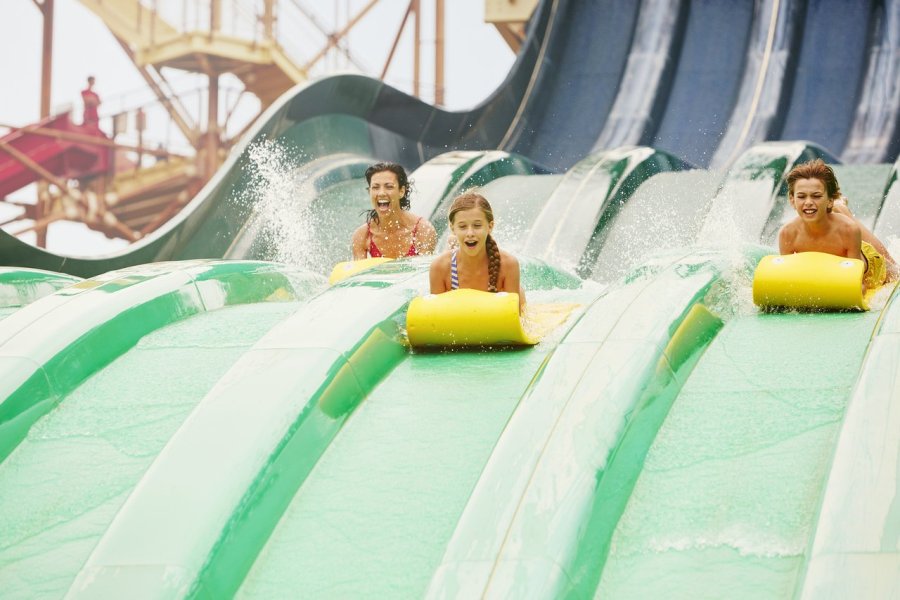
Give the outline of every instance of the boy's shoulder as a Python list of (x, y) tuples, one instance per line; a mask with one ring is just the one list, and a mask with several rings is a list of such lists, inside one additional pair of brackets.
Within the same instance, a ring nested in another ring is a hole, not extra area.
[(841, 228), (849, 231), (857, 231), (860, 229), (858, 223), (853, 219), (843, 214), (837, 213), (832, 213), (831, 216), (832, 220)]
[(795, 217), (783, 225), (779, 231), (778, 235), (780, 240), (795, 239), (802, 227), (802, 223), (799, 217)]

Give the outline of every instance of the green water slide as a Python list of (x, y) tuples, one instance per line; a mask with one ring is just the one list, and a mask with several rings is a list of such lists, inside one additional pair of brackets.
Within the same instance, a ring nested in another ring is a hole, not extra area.
[(730, 320), (711, 344), (685, 384), (648, 452), (635, 487), (612, 533), (596, 597), (666, 596), (672, 598), (723, 597), (790, 598), (801, 580), (836, 437), (859, 372), (878, 313), (816, 315), (747, 315)]
[(323, 283), (321, 277), (265, 263), (196, 261), (151, 265), (123, 270), (75, 283), (28, 304), (0, 321), (2, 399), (0, 406), (0, 586), (7, 597), (63, 597), (75, 574), (140, 476), (197, 403), (241, 352)]
[[(482, 185), (513, 222), (497, 230), (509, 247), (523, 248), (547, 198), (583, 194), (596, 198), (582, 239), (604, 238), (596, 260), (627, 265), (626, 276), (604, 285), (582, 280), (522, 256), (523, 280), (530, 302), (577, 302), (580, 306), (566, 324), (533, 349), (414, 353), (402, 341), (408, 300), (427, 290), (427, 257), (387, 263), (328, 289), (312, 271), (253, 261), (185, 261), (128, 268), (85, 280), (39, 273), (38, 285), (17, 274), (8, 305), (22, 305), (0, 321), (3, 400), (0, 410), (0, 587), (11, 597), (410, 597), (761, 597), (821, 596), (821, 589), (860, 589), (842, 575), (852, 570), (875, 592), (894, 590), (879, 574), (891, 560), (896, 511), (879, 490), (896, 482), (873, 463), (866, 500), (880, 506), (880, 530), (846, 491), (859, 488), (855, 461), (898, 443), (889, 426), (860, 450), (857, 437), (871, 428), (861, 396), (890, 424), (892, 390), (873, 373), (895, 370), (894, 319), (877, 313), (819, 315), (759, 314), (750, 303), (750, 272), (767, 247), (697, 249), (704, 209), (743, 183), (776, 195), (787, 162), (767, 175), (653, 171), (604, 217), (620, 188), (605, 177), (512, 175)], [(701, 194), (697, 201), (672, 203), (697, 223), (688, 233), (649, 229), (658, 245), (683, 247), (640, 259), (647, 249), (617, 250), (631, 228), (660, 213), (660, 198), (685, 198), (685, 188)], [(836, 513), (872, 529), (861, 542), (827, 516)], [(466, 181), (435, 177), (435, 208)], [(452, 162), (449, 172), (478, 173), (484, 154)]]
[(34, 269), (10, 267), (2, 267), (0, 271), (0, 320), (22, 307), (29, 304), (62, 288), (78, 282), (80, 278), (62, 274)]
[[(73, 597), (116, 597), (138, 588), (156, 597), (206, 596), (221, 597), (271, 585), (272, 568), (278, 577), (298, 576), (297, 564), (288, 573), (279, 566), (291, 552), (309, 549), (289, 532), (311, 526), (307, 519), (291, 517), (307, 501), (321, 502), (341, 464), (353, 473), (353, 504), (367, 507), (345, 532), (363, 536), (385, 531), (378, 511), (388, 515), (401, 504), (397, 523), (406, 523), (399, 548), (359, 557), (367, 559), (355, 573), (356, 585), (371, 586), (370, 574), (403, 559), (402, 544), (430, 547), (430, 561), (438, 561), (441, 543), (422, 534), (437, 526), (431, 506), (439, 511), (446, 536), (467, 496), (466, 481), (473, 482), (518, 398), (559, 338), (551, 338), (539, 349), (491, 353), (410, 354), (400, 336), (406, 303), (425, 286), (426, 260), (411, 260), (384, 266), (329, 289), (290, 310), (251, 346), (233, 351), (241, 354), (186, 412), (166, 419), (169, 428), (151, 426), (154, 441), (144, 439), (141, 427), (124, 428), (140, 435), (132, 443), (146, 448), (141, 461), (131, 461), (115, 487), (119, 493), (88, 519), (69, 519), (92, 532), (79, 531), (83, 549), (90, 551), (57, 568), (56, 586), (64, 583)], [(558, 297), (593, 299), (598, 289), (573, 290), (579, 280), (526, 260), (522, 275), (536, 302)], [(483, 368), (498, 378), (488, 394), (452, 385), (460, 370)], [(342, 571), (323, 572), (320, 565), (310, 564), (301, 581), (313, 578), (327, 588), (345, 576)], [(380, 579), (389, 587), (409, 577), (405, 566), (396, 565)], [(426, 563), (409, 585), (424, 590), (430, 576)], [(29, 440), (25, 440), (3, 466), (27, 458)], [(63, 414), (68, 398), (52, 416), (63, 430), (73, 426)], [(273, 551), (284, 537), (300, 546), (286, 554)], [(456, 476), (448, 478), (438, 466), (445, 460), (456, 462)], [(315, 555), (327, 562), (340, 556), (321, 547)], [(344, 534), (334, 537), (335, 552), (348, 542)], [(379, 458), (379, 475), (364, 458)], [(414, 459), (422, 468), (396, 463), (400, 459)], [(13, 550), (25, 553), (21, 542)], [(472, 420), (484, 422), (473, 430)], [(367, 492), (366, 480), (376, 485)], [(434, 486), (449, 492), (435, 494)]]

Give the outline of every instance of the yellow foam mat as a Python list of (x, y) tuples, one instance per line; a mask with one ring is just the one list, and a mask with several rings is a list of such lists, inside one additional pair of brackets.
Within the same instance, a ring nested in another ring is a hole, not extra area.
[(755, 271), (753, 285), (753, 299), (755, 304), (762, 307), (775, 307), (844, 310), (849, 309), (869, 310), (867, 300), (876, 290), (867, 290), (866, 298), (863, 297), (861, 285), (865, 267), (863, 261), (817, 252), (805, 252), (788, 255), (772, 255), (762, 258)]
[(526, 310), (525, 327), (518, 311), (518, 293), (491, 293), (469, 289), (459, 289), (436, 295), (432, 294), (415, 298), (411, 301), (407, 314), (407, 331), (410, 344), (414, 347), (481, 346), (486, 345), (535, 345), (547, 333), (565, 321), (577, 304), (529, 304)]
[(328, 280), (330, 285), (332, 285), (350, 276), (384, 263), (394, 259), (383, 257), (369, 258), (353, 261), (348, 261), (337, 263), (333, 268)]

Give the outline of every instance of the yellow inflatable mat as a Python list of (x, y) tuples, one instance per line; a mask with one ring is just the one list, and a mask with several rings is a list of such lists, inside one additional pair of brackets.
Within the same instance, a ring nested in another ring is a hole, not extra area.
[(578, 304), (566, 303), (529, 304), (526, 309), (525, 326), (519, 316), (518, 305), (518, 293), (492, 293), (469, 289), (459, 289), (437, 295), (431, 294), (414, 298), (410, 304), (407, 314), (407, 334), (412, 347), (454, 347), (502, 345), (533, 345), (538, 343), (545, 335), (565, 321)]
[(353, 275), (394, 259), (383, 257), (377, 257), (352, 261), (348, 261), (337, 263), (333, 268), (328, 281), (331, 286)]
[(805, 252), (789, 255), (771, 255), (763, 258), (755, 269), (753, 284), (753, 300), (756, 305), (766, 308), (775, 307), (823, 310), (868, 310), (867, 300), (876, 290), (868, 290), (864, 298), (862, 291), (862, 280), (865, 268), (863, 261), (817, 252)]

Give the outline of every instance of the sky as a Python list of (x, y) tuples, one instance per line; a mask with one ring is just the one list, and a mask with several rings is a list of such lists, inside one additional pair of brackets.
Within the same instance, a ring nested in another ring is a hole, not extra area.
[[(51, 105), (54, 113), (69, 108), (80, 116), (80, 92), (88, 75), (96, 76), (96, 89), (103, 101), (100, 112), (102, 126), (110, 115), (150, 103), (147, 138), (152, 145), (162, 141), (177, 149), (181, 137), (162, 115), (152, 112), (153, 96), (141, 76), (100, 19), (76, 0), (56, 0)], [(445, 0), (445, 107), (459, 111), (479, 104), (502, 82), (516, 58), (492, 25), (483, 22), (484, 0)], [(0, 81), (4, 81), (0, 101), (0, 124), (22, 126), (39, 119), (42, 22), (40, 13), (32, 0), (0, 0), (0, 71)], [(283, 0), (279, 35), (289, 53), (299, 60), (310, 59), (324, 44), (324, 35), (290, 4), (298, 1), (314, 13), (326, 30), (333, 31), (368, 4), (368, 0)], [(349, 33), (350, 54), (367, 75), (379, 77), (408, 4), (407, 0), (381, 0)], [(125, 244), (78, 225), (60, 223), (51, 225), (47, 246), (53, 251), (76, 255), (102, 254)], [(422, 0), (422, 49), (421, 96), (430, 103), (434, 97), (434, 0)], [(412, 92), (412, 28), (409, 22), (384, 80), (395, 87)], [(222, 76), (222, 102), (227, 111), (234, 106), (233, 132), (256, 113), (258, 102), (246, 95), (237, 102), (240, 83), (229, 76)], [(168, 69), (164, 73), (184, 95), (189, 110), (201, 111), (203, 79)], [(359, 70), (342, 55), (334, 52), (312, 69), (313, 76)], [(240, 14), (225, 16), (223, 27), (239, 33), (251, 19)], [(158, 6), (181, 13), (182, 0), (156, 0)], [(10, 196), (17, 200), (33, 201), (34, 191), (28, 188)], [(252, 0), (225, 0), (222, 5), (252, 4)], [(0, 204), (0, 220), (12, 214)]]

